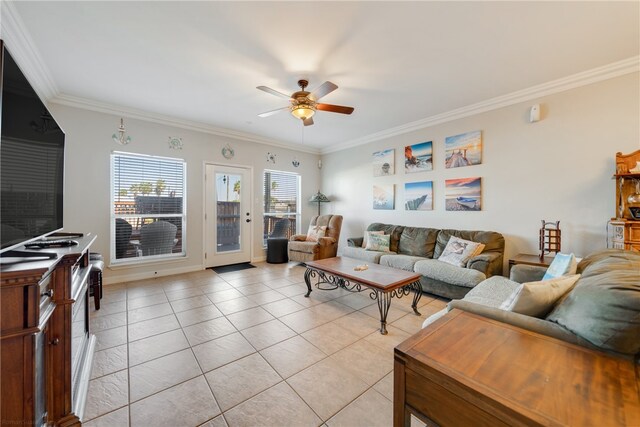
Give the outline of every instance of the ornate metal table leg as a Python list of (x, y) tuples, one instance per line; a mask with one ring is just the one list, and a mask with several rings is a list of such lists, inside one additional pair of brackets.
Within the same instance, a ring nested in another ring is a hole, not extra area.
[(391, 297), (392, 299), (391, 293), (380, 292), (375, 290), (377, 302), (380, 314), (380, 324), (381, 322), (380, 332), (383, 336), (387, 334), (386, 325), (386, 321), (387, 315), (390, 307), (391, 301)]
[(419, 281), (415, 282), (411, 285), (414, 291), (414, 296), (412, 304), (412, 308), (415, 314), (419, 316), (422, 314), (417, 310), (417, 305), (422, 295), (422, 288)]
[(310, 294), (312, 290), (310, 281), (311, 277), (310, 277), (313, 272), (313, 270), (309, 268), (306, 269), (304, 276), (305, 282), (307, 286), (308, 291), (307, 292), (305, 295), (305, 297), (309, 297)]

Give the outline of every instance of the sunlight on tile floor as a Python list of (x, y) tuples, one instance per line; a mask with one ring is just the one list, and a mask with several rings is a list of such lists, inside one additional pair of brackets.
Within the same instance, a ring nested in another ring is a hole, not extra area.
[[(340, 290), (315, 290), (305, 299), (304, 267), (293, 263), (276, 265), (256, 263), (257, 268), (218, 275), (208, 270), (105, 287), (100, 311), (91, 310), (91, 329), (98, 339), (84, 418), (87, 426), (245, 426), (278, 427), (291, 426), (368, 427), (392, 425), (393, 371), (393, 347), (418, 331), (424, 318), (444, 307), (445, 301), (423, 294), (419, 305), (422, 316), (412, 314), (410, 297), (392, 300), (387, 336), (380, 335), (377, 305), (366, 292), (355, 294)], [(412, 418), (412, 427), (425, 426)]]

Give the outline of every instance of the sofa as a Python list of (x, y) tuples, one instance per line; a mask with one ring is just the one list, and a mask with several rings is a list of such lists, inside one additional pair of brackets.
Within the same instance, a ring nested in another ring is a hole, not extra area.
[(627, 357), (634, 357), (637, 362), (640, 355), (640, 253), (615, 249), (609, 249), (594, 253), (581, 260), (577, 267), (577, 273), (581, 275), (573, 287), (552, 306), (549, 313), (540, 318), (524, 315), (499, 308), (503, 303), (521, 283), (539, 281), (547, 270), (543, 267), (517, 265), (512, 268), (510, 278), (496, 277), (489, 278), (475, 287), (462, 300), (452, 300), (445, 309), (431, 316), (423, 323), (424, 328), (455, 308), (473, 313), (571, 343)]
[(332, 257), (336, 257), (343, 218), (341, 215), (322, 215), (311, 218), (310, 227), (326, 226), (325, 236), (320, 238), (316, 241), (307, 241), (307, 234), (297, 234), (292, 236), (288, 243), (288, 255), (289, 261), (294, 261), (303, 263), (309, 261), (313, 261)]
[[(461, 299), (474, 287), (489, 277), (502, 274), (505, 239), (500, 233), (489, 231), (478, 231), (443, 229), (416, 227), (378, 223), (371, 223), (365, 231), (382, 231), (390, 236), (389, 248), (391, 252), (379, 252), (368, 250), (362, 247), (363, 237), (349, 238), (347, 247), (343, 248), (342, 255), (348, 257), (422, 274), (420, 281), (423, 291), (451, 299)], [(482, 253), (469, 259), (464, 267), (455, 266), (438, 260), (449, 240), (453, 236), (466, 240), (482, 243), (485, 247)]]

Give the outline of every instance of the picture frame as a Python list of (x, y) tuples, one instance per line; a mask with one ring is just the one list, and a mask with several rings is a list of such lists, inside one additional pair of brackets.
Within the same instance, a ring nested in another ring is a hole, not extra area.
[(477, 165), (482, 164), (482, 132), (478, 130), (457, 135), (451, 136), (445, 138), (445, 165), (446, 169)]

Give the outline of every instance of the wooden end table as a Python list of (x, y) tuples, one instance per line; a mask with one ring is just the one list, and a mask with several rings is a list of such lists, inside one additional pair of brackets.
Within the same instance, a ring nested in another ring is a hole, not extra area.
[(370, 298), (377, 301), (380, 315), (380, 334), (387, 335), (386, 320), (392, 297), (400, 298), (414, 292), (412, 307), (415, 314), (421, 316), (416, 307), (422, 295), (422, 289), (420, 283), (420, 274), (375, 264), (369, 265), (366, 270), (359, 271), (353, 270), (358, 266), (365, 265), (364, 261), (343, 257), (334, 257), (321, 260), (306, 262), (307, 269), (304, 276), (308, 291), (304, 297), (308, 297), (312, 291), (311, 280), (317, 278), (315, 285), (318, 290), (332, 290), (340, 288), (350, 292), (361, 292), (366, 288), (371, 291)]
[(509, 273), (514, 265), (522, 264), (536, 266), (547, 267), (554, 261), (555, 256), (546, 255), (542, 260), (539, 255), (527, 254), (518, 254), (513, 258), (509, 259), (508, 266)]

